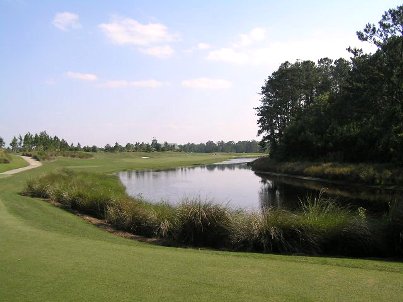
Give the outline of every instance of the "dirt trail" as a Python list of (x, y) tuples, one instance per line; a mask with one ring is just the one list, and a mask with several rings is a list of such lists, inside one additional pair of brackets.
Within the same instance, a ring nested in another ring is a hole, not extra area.
[(11, 170), (1, 173), (0, 174), (1, 175), (12, 175), (18, 173), (35, 168), (42, 166), (42, 163), (32, 158), (25, 156), (21, 156), (24, 160), (28, 162), (29, 164), (28, 166), (16, 169)]

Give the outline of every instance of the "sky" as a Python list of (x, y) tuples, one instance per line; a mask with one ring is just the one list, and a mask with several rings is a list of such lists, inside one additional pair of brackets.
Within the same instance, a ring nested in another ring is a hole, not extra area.
[(0, 135), (8, 144), (14, 135), (44, 131), (74, 143), (103, 146), (107, 143), (148, 142), (154, 137), (163, 142), (177, 143), (258, 139), (255, 107), (259, 106), (260, 90), (266, 78), (284, 61), (315, 60), (324, 57), (335, 59), (340, 57), (349, 58), (348, 46), (358, 47), (370, 52), (374, 50), (371, 46), (358, 40), (355, 33), (369, 22), (377, 23), (385, 10), (401, 5), (401, 0), (275, 1), (270, 0), (254, 1), (191, 1), (92, 1), (0, 0)]

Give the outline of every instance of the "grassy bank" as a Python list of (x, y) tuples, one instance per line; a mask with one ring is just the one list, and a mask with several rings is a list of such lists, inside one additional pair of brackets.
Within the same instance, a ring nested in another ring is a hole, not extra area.
[(84, 172), (74, 172), (68, 169), (60, 172), (48, 174), (40, 178), (30, 180), (22, 193), (27, 196), (46, 198), (60, 203), (65, 207), (106, 220), (116, 228), (138, 235), (163, 238), (180, 244), (236, 250), (265, 252), (319, 254), (359, 256), (403, 256), (400, 235), (403, 231), (403, 211), (398, 204), (384, 217), (377, 219), (367, 217), (365, 209), (360, 208), (356, 213), (341, 207), (321, 196), (317, 198), (308, 198), (302, 202), (301, 212), (292, 212), (276, 209), (269, 209), (262, 213), (252, 213), (230, 210), (225, 207), (196, 199), (184, 200), (177, 207), (162, 203), (152, 204), (140, 199), (130, 198), (116, 176)]
[(250, 164), (255, 171), (270, 172), (293, 175), (300, 176), (305, 176), (324, 179), (370, 185), (389, 186), (396, 186), (403, 187), (403, 167), (389, 164), (364, 164), (335, 163), (301, 162), (278, 162), (267, 157), (262, 157)]
[(11, 157), (5, 150), (1, 149), (0, 150), (0, 164), (5, 164), (10, 163), (11, 159)]
[(19, 156), (12, 154), (6, 153), (4, 150), (0, 150), (0, 173), (14, 169), (15, 169), (27, 166), (28, 164), (26, 161)]
[(148, 154), (95, 154), (93, 159), (59, 158), (33, 170), (0, 179), (0, 301), (9, 301), (119, 301), (284, 301), (399, 301), (403, 293), (403, 266), (402, 262), (340, 258), (293, 256), (215, 251), (199, 249), (168, 248), (117, 237), (101, 230), (70, 213), (38, 199), (19, 195), (29, 179), (35, 179), (66, 167), (75, 171), (86, 171), (105, 174), (127, 169), (169, 168), (179, 166), (214, 162), (228, 157), (228, 155), (181, 154), (152, 154), (152, 159), (141, 159)]

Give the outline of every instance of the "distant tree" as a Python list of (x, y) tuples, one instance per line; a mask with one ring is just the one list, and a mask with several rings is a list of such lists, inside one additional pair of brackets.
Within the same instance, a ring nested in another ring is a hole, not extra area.
[(14, 152), (17, 152), (18, 150), (18, 141), (16, 137), (14, 136), (11, 142), (10, 143), (11, 150)]
[(1, 136), (0, 139), (0, 148), (4, 148), (5, 146), (5, 142), (3, 138)]
[(158, 142), (156, 138), (153, 138), (151, 143), (151, 147), (153, 151), (161, 151), (161, 144), (159, 143)]
[(112, 151), (115, 152), (120, 152), (124, 151), (124, 147), (122, 146), (117, 142), (116, 142), (114, 146)]
[(135, 151), (135, 146), (131, 143), (127, 143), (125, 147), (124, 148), (125, 151), (127, 152), (131, 152)]
[(33, 135), (29, 132), (25, 134), (23, 140), (23, 149), (29, 151), (31, 151), (34, 147)]
[(113, 150), (113, 149), (110, 144), (106, 144), (104, 148), (104, 151), (107, 152), (112, 152)]

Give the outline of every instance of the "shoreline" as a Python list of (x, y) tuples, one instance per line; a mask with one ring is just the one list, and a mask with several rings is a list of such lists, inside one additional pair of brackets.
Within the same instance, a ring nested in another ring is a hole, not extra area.
[(266, 157), (262, 157), (249, 164), (255, 173), (294, 178), (307, 181), (312, 181), (337, 185), (346, 185), (352, 187), (361, 187), (384, 190), (403, 191), (403, 168), (398, 165), (388, 164), (364, 163), (348, 163), (326, 162), (310, 162), (306, 161), (284, 162), (279, 162)]

